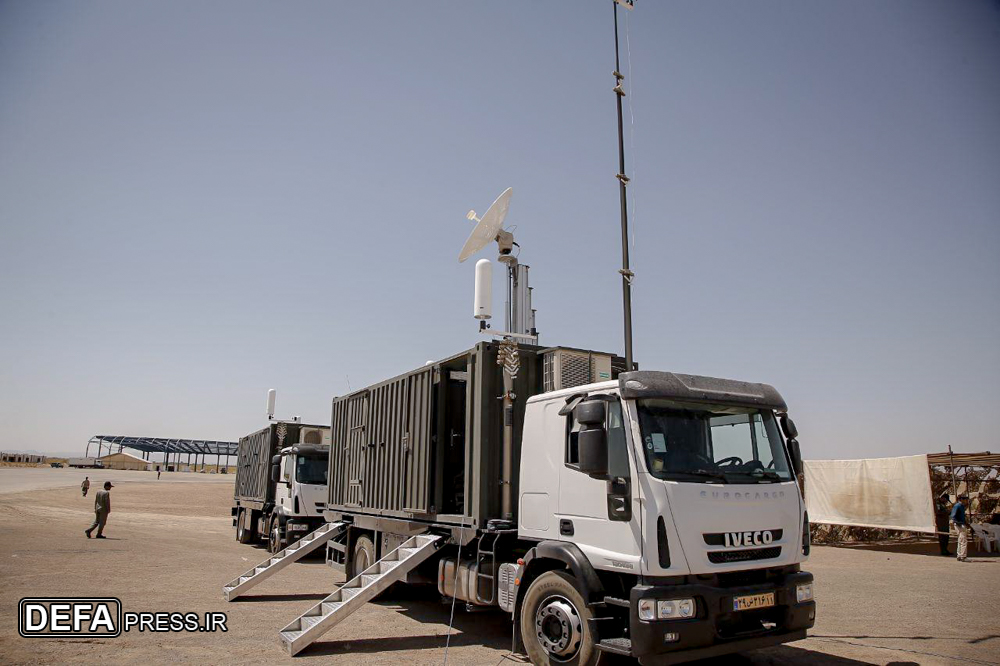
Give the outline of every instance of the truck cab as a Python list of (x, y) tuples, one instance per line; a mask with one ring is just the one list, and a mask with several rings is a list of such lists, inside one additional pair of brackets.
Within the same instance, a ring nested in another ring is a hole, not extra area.
[(270, 552), (277, 552), (299, 539), (324, 523), (323, 510), (326, 502), (329, 449), (329, 445), (310, 445), (300, 444), (282, 448), (280, 453), (272, 458), (272, 481), (276, 484), (273, 513), (268, 532), (268, 544)]
[[(795, 428), (782, 398), (771, 386), (662, 372), (623, 372), (618, 379), (534, 396), (526, 404), (519, 476), (518, 538), (537, 543), (518, 563), (515, 618), (526, 650), (534, 663), (565, 661), (591, 663), (599, 651), (627, 653), (645, 663), (676, 663), (801, 639), (816, 617), (811, 574), (800, 570), (809, 553), (808, 519), (797, 477), (801, 464)], [(551, 575), (562, 567), (571, 590)]]

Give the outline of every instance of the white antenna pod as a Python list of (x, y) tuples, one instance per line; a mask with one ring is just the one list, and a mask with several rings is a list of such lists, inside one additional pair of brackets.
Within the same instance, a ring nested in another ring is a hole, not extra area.
[(476, 263), (475, 272), (474, 317), (479, 320), (489, 320), (492, 316), (492, 263), (486, 258), (480, 260)]
[(267, 395), (267, 401), (266, 405), (267, 415), (269, 420), (273, 418), (275, 411), (276, 394), (276, 390), (272, 388), (268, 390)]

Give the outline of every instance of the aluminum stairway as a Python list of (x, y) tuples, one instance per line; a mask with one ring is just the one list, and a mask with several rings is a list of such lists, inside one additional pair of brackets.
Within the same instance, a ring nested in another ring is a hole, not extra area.
[(235, 579), (222, 588), (223, 596), (226, 601), (232, 601), (256, 585), (325, 543), (345, 529), (347, 525), (344, 521), (325, 524)]
[(281, 630), (280, 639), (292, 657), (318, 639), (326, 632), (395, 582), (404, 578), (406, 574), (433, 554), (445, 541), (444, 536), (421, 534), (411, 538), (363, 571)]

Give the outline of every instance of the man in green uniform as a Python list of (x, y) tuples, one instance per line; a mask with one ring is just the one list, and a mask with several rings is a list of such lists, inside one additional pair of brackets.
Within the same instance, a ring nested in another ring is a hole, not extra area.
[(97, 529), (96, 539), (107, 538), (103, 536), (103, 530), (111, 510), (110, 495), (110, 490), (113, 486), (110, 481), (104, 483), (104, 489), (97, 492), (95, 498), (95, 518), (94, 522), (85, 532), (88, 539), (91, 538), (91, 534), (94, 529)]

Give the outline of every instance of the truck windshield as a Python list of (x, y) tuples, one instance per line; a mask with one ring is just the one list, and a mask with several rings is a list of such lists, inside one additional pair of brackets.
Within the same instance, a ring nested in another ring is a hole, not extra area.
[(327, 480), (328, 460), (326, 457), (304, 456), (298, 458), (296, 468), (296, 482), (302, 484), (308, 484), (327, 485)]
[(664, 400), (649, 399), (638, 401), (638, 413), (648, 471), (658, 478), (702, 482), (761, 483), (788, 480), (792, 477), (773, 413), (769, 410), (698, 405), (686, 405)]

